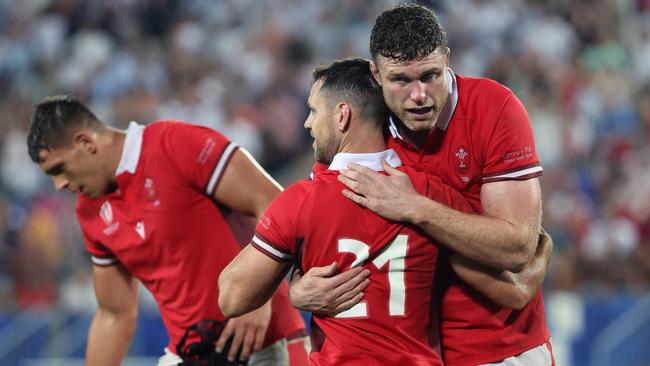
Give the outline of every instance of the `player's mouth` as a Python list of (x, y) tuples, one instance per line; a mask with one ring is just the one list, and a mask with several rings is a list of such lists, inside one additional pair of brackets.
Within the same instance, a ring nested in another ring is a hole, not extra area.
[(410, 116), (412, 118), (416, 120), (426, 120), (432, 116), (432, 113), (434, 108), (431, 106), (428, 107), (408, 108), (407, 107), (406, 111)]

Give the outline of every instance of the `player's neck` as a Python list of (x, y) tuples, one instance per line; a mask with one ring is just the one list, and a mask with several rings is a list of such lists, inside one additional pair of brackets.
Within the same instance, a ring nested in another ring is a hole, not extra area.
[(358, 129), (348, 131), (343, 137), (339, 149), (338, 153), (372, 153), (386, 151), (386, 144), (384, 134), (382, 129), (376, 127), (364, 126), (364, 128), (356, 128)]
[(101, 137), (104, 153), (104, 158), (106, 159), (107, 169), (113, 174), (116, 172), (122, 157), (126, 135), (127, 132), (109, 128)]

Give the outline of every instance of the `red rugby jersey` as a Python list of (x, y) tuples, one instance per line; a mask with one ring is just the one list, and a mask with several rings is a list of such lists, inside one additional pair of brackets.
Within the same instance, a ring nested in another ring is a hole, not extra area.
[[(431, 301), (439, 248), (415, 230), (405, 225), (390, 222), (344, 197), (341, 192), (344, 187), (337, 179), (338, 171), (352, 161), (378, 170), (382, 169), (381, 162), (386, 157), (393, 166), (400, 164), (393, 150), (375, 154), (338, 154), (328, 170), (315, 172), (313, 179), (301, 181), (289, 187), (273, 201), (258, 224), (253, 242), (254, 247), (277, 261), (291, 261), (305, 271), (316, 266), (324, 266), (336, 261), (342, 270), (359, 265), (371, 270), (370, 284), (361, 303), (335, 317), (314, 315), (311, 335), (313, 348), (309, 358), (312, 365), (358, 365), (362, 363), (388, 365), (442, 365), (438, 350), (437, 327), (430, 315), (435, 302)], [(418, 192), (454, 206), (460, 209), (471, 210), (462, 195), (441, 183), (439, 179), (402, 167), (410, 176)]]
[[(540, 176), (542, 171), (535, 148), (531, 125), (527, 113), (521, 103), (509, 89), (489, 79), (464, 77), (450, 72), (452, 79), (449, 103), (424, 147), (419, 150), (401, 137), (399, 127), (391, 119), (388, 146), (396, 150), (405, 165), (440, 177), (442, 181), (462, 193), (476, 212), (481, 214), (480, 192), (482, 184), (504, 180), (522, 180)], [(447, 365), (473, 365), (497, 361), (521, 353), (544, 343), (549, 338), (541, 290), (522, 311), (499, 307), (463, 283), (450, 271), (446, 271), (450, 277), (450, 284), (442, 299), (441, 316), (443, 359)]]
[[(240, 249), (218, 206), (211, 197), (237, 146), (215, 130), (180, 122), (162, 121), (145, 127), (132, 123), (128, 129), (123, 152), (116, 176), (117, 191), (95, 199), (79, 196), (77, 214), (93, 264), (102, 266), (120, 263), (146, 286), (156, 299), (170, 339), (168, 347), (172, 352), (187, 327), (203, 319), (224, 320), (217, 303), (218, 295), (217, 279), (221, 271), (236, 256)], [(300, 313), (289, 304), (287, 284), (283, 284), (272, 300), (272, 317), (265, 341), (266, 345), (305, 329)]]

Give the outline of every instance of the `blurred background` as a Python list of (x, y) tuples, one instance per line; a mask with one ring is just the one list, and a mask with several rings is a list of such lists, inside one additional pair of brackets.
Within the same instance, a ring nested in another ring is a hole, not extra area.
[[(87, 327), (95, 307), (89, 260), (74, 217), (75, 196), (56, 192), (28, 157), (25, 141), (32, 105), (49, 94), (72, 93), (88, 103), (101, 119), (123, 129), (132, 119), (141, 123), (173, 118), (211, 126), (248, 149), (277, 180), (286, 185), (309, 175), (313, 158), (310, 139), (303, 129), (312, 67), (343, 57), (368, 57), (369, 34), (376, 15), (395, 1), (349, 0), (223, 0), (0, 0), (0, 365), (82, 365)], [(509, 0), (442, 0), (422, 2), (437, 11), (450, 39), (452, 69), (458, 73), (493, 78), (514, 90), (530, 114), (543, 167), (544, 226), (554, 239), (554, 254), (543, 292), (557, 365), (650, 365), (650, 67), (650, 0), (559, 0), (537, 1)], [(125, 365), (153, 365), (167, 339), (152, 298), (143, 291), (138, 329)]]

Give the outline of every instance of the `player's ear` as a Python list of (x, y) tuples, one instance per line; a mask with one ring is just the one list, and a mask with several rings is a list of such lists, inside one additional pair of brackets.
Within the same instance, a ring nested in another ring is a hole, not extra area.
[(73, 143), (75, 147), (83, 151), (93, 154), (97, 152), (97, 135), (95, 132), (88, 129), (81, 129), (74, 133), (73, 139)]
[(344, 102), (340, 102), (342, 103), (337, 104), (336, 108), (335, 119), (335, 126), (338, 131), (344, 132), (348, 129), (351, 117), (351, 110), (349, 104)]
[(377, 82), (380, 86), (384, 86), (382, 84), (381, 76), (377, 67), (377, 66), (373, 60), (371, 60), (369, 64), (370, 64), (371, 73)]

